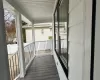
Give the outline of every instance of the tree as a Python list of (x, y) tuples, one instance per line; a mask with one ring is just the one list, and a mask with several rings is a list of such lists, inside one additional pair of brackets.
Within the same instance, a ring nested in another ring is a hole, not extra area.
[(6, 10), (4, 10), (5, 15), (4, 13), (5, 24), (6, 34), (6, 39), (7, 43), (13, 43), (14, 38), (16, 38), (16, 32), (15, 23), (15, 19), (13, 14)]
[(16, 38), (16, 34), (15, 21), (13, 20), (10, 22), (5, 21), (7, 22), (5, 22), (6, 32), (6, 37), (7, 43), (13, 43), (14, 38)]
[[(6, 39), (7, 43), (13, 43), (13, 42), (16, 37), (16, 30), (15, 23), (15, 19), (14, 15), (7, 10), (4, 10), (5, 16), (4, 14), (5, 21), (6, 35)], [(25, 41), (25, 31), (23, 29), (23, 33), (24, 43)], [(26, 25), (27, 23), (23, 21), (22, 20), (22, 25)]]

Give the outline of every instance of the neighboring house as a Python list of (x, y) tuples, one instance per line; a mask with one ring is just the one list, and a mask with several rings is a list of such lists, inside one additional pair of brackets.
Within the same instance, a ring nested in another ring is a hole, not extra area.
[[(42, 25), (44, 26), (39, 27), (41, 26), (35, 26), (34, 30), (35, 28), (35, 41), (44, 41), (49, 40), (52, 35), (52, 30), (51, 26), (50, 26)], [(31, 26), (27, 27), (23, 26), (24, 29), (25, 27), (26, 39), (26, 43), (32, 42), (32, 27)]]

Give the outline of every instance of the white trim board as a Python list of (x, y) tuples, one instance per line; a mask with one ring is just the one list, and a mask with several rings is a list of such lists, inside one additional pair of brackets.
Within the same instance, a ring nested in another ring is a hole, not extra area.
[(59, 60), (54, 50), (53, 52), (54, 58), (58, 72), (60, 80), (68, 80), (63, 69)]

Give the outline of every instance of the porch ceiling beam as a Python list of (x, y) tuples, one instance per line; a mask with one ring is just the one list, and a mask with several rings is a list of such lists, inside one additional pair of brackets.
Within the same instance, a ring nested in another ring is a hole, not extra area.
[(32, 17), (28, 17), (30, 16), (28, 15), (27, 14), (22, 7), (19, 7), (21, 6), (14, 2), (16, 1), (13, 0), (5, 0), (18, 11), (22, 14), (28, 19), (30, 19), (28, 20), (32, 22), (34, 21), (30, 18)]

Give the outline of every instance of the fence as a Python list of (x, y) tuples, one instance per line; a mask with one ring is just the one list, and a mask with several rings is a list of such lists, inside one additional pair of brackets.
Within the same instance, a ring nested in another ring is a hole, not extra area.
[(10, 76), (10, 80), (14, 80), (14, 79), (19, 73), (19, 61), (18, 57), (19, 59), (18, 55), (19, 57), (18, 52), (14, 53), (16, 54), (10, 55), (9, 56), (9, 66)]

